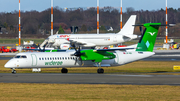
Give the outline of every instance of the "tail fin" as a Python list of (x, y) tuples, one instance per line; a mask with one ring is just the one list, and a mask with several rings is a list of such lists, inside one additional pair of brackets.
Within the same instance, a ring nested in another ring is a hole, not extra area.
[(132, 25), (135, 25), (136, 17), (136, 15), (131, 15), (129, 19), (128, 20), (119, 33), (116, 34), (120, 34), (127, 35), (125, 34), (129, 35), (132, 35), (134, 31), (134, 26)]
[(161, 23), (147, 23), (143, 25), (146, 29), (145, 30), (140, 40), (139, 39), (139, 43), (138, 43), (136, 51), (148, 51), (153, 52), (153, 50), (156, 39), (158, 32), (158, 30), (161, 25)]

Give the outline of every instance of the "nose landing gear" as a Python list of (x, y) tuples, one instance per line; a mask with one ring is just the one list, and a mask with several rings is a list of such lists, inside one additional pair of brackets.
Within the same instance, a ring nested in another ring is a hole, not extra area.
[(13, 67), (12, 70), (12, 74), (16, 74), (16, 71)]

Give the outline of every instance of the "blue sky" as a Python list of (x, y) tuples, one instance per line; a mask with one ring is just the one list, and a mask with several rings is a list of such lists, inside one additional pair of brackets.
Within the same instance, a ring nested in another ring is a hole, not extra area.
[[(123, 12), (125, 12), (127, 7), (132, 7), (136, 10), (142, 10), (140, 9), (147, 10), (157, 10), (163, 8), (164, 10), (166, 5), (165, 1), (167, 0), (123, 0)], [(69, 8), (80, 7), (96, 7), (97, 5), (97, 0), (54, 0), (54, 7), (57, 6), (61, 8), (65, 8), (65, 7)], [(40, 12), (46, 9), (51, 7), (51, 0), (21, 0), (21, 10), (25, 11), (29, 11), (33, 10), (40, 11)], [(18, 11), (19, 7), (19, 0), (0, 0), (0, 12), (5, 12)], [(100, 2), (100, 7), (108, 6), (115, 7), (120, 7), (120, 0), (99, 0)], [(168, 0), (168, 8), (172, 7), (176, 9), (179, 8), (180, 8), (180, 0)]]

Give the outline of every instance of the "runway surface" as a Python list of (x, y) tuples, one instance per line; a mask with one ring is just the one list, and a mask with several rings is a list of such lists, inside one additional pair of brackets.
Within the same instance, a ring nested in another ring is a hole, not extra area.
[(66, 84), (107, 84), (126, 85), (166, 85), (176, 85), (180, 86), (180, 75), (132, 75), (114, 74), (46, 74), (42, 73), (22, 74), (13, 74), (1, 73), (0, 76), (0, 82), (7, 83), (47, 83)]

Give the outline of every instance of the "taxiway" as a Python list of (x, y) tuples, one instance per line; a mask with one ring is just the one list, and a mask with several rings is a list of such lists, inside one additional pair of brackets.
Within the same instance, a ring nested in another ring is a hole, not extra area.
[(0, 82), (3, 83), (47, 83), (66, 84), (107, 84), (126, 85), (176, 85), (180, 86), (180, 75), (137, 75), (129, 74), (131, 75), (115, 74), (53, 74), (47, 73), (49, 74), (43, 73), (38, 73), (22, 74), (24, 73), (18, 74), (11, 74), (1, 73), (0, 76)]

